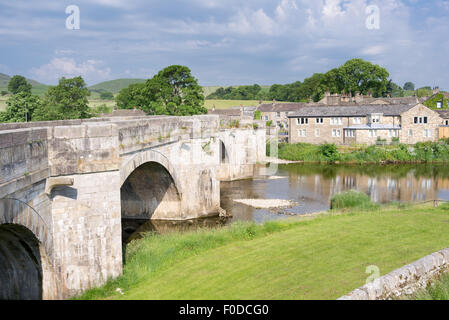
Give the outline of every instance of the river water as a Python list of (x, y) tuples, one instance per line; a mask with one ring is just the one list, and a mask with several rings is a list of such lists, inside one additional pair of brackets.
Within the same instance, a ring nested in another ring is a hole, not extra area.
[[(351, 189), (363, 192), (370, 196), (372, 201), (380, 203), (386, 203), (394, 201), (403, 202), (417, 202), (436, 199), (449, 200), (449, 166), (443, 164), (391, 165), (330, 165), (308, 164), (287, 164), (278, 166), (278, 172), (270, 178), (263, 176), (256, 176), (252, 179), (229, 182), (221, 182), (221, 207), (233, 215), (231, 219), (211, 218), (182, 222), (150, 221), (145, 223), (141, 222), (129, 230), (133, 235), (130, 239), (137, 237), (139, 233), (149, 231), (166, 232), (172, 230), (189, 230), (201, 227), (216, 227), (239, 220), (261, 223), (271, 220), (284, 219), (291, 216), (324, 211), (330, 209), (330, 200), (333, 195)], [(241, 199), (277, 199), (290, 200), (296, 203), (293, 207), (281, 209), (259, 209), (234, 201)]]

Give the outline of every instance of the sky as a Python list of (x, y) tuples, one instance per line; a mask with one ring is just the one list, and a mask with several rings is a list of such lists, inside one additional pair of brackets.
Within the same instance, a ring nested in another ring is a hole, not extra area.
[[(407, 81), (413, 81), (417, 87), (429, 85), (449, 90), (449, 0), (240, 0), (56, 0), (10, 1), (0, 0), (0, 72), (12, 75), (19, 74), (46, 84), (56, 84), (60, 77), (82, 76), (89, 85), (119, 78), (149, 78), (168, 65), (178, 64), (188, 66), (201, 85), (218, 85), (222, 86), (252, 84), (270, 85), (276, 83), (282, 84), (301, 81), (315, 73), (323, 73), (353, 58), (361, 58), (386, 68), (394, 82), (402, 86)], [(70, 5), (79, 8), (79, 29), (72, 11), (65, 11)]]

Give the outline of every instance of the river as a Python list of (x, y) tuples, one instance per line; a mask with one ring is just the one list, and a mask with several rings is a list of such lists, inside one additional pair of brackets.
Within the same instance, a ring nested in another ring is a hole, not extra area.
[[(218, 218), (211, 218), (182, 222), (153, 221), (145, 222), (135, 222), (136, 226), (130, 228), (129, 233), (135, 233), (129, 239), (134, 239), (139, 233), (149, 231), (166, 232), (172, 230), (189, 230), (201, 227), (214, 227), (240, 220), (261, 223), (271, 220), (284, 219), (291, 216), (324, 211), (330, 209), (330, 200), (333, 195), (351, 189), (363, 192), (370, 196), (372, 201), (385, 204), (392, 201), (405, 202), (417, 202), (436, 199), (449, 200), (449, 167), (444, 164), (431, 164), (371, 165), (331, 165), (309, 164), (287, 164), (279, 165), (276, 175), (271, 177), (259, 176), (249, 179), (230, 182), (221, 182), (221, 207), (234, 216), (228, 219)], [(242, 199), (278, 199), (294, 201), (294, 205), (286, 208), (266, 209), (259, 209), (234, 201)]]

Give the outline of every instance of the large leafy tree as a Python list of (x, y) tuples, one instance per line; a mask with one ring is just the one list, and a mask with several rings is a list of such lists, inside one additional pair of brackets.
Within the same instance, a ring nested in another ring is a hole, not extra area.
[(33, 120), (32, 116), (35, 110), (40, 107), (40, 101), (39, 97), (24, 91), (25, 92), (19, 92), (9, 98), (6, 102), (7, 107), (5, 111), (0, 113), (0, 122), (27, 122)]
[(360, 92), (362, 94), (368, 94), (370, 91), (376, 97), (382, 96), (386, 91), (386, 87), (388, 83), (389, 72), (386, 69), (361, 59), (351, 59), (338, 68), (330, 70), (325, 76), (325, 83), (332, 92), (336, 92), (338, 93), (343, 92), (355, 94), (356, 92)]
[(178, 65), (172, 65), (160, 71), (150, 82), (153, 89), (159, 89), (155, 96), (162, 102), (165, 107), (168, 114), (173, 115), (190, 115), (207, 113), (207, 109), (204, 108), (204, 97), (203, 92), (197, 81), (191, 74), (191, 70), (187, 67)]
[(8, 84), (8, 89), (12, 94), (16, 94), (20, 92), (22, 92), (31, 93), (32, 85), (28, 83), (25, 77), (18, 75), (14, 75), (10, 80)]
[(40, 121), (90, 118), (92, 114), (89, 108), (87, 98), (90, 94), (82, 77), (70, 78), (72, 79), (61, 78), (57, 86), (49, 88), (40, 107), (36, 109), (33, 115), (33, 120)]
[(122, 90), (116, 98), (117, 106), (122, 109), (131, 109), (135, 107), (153, 115), (159, 114), (176, 115), (180, 116), (206, 113), (207, 109), (203, 107), (204, 103), (204, 97), (202, 89), (198, 84), (197, 80), (191, 75), (190, 69), (184, 66), (174, 65), (162, 70), (152, 78), (147, 80), (144, 84), (134, 84)]

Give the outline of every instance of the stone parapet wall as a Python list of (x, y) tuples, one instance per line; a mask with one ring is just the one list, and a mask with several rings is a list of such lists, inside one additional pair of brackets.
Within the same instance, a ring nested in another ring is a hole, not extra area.
[(397, 299), (401, 297), (414, 294), (421, 289), (425, 289), (432, 281), (434, 281), (442, 274), (449, 271), (449, 247), (440, 251), (434, 253), (381, 277), (366, 285), (356, 289), (350, 293), (338, 299), (341, 300), (380, 300)]
[(26, 177), (31, 174), (48, 168), (48, 154), (47, 129), (43, 128), (35, 129), (22, 129), (11, 131), (0, 131), (0, 187), (4, 184), (15, 179)]

